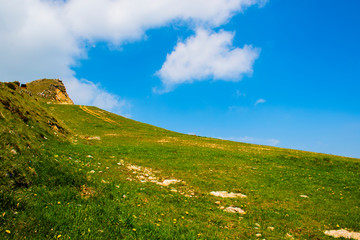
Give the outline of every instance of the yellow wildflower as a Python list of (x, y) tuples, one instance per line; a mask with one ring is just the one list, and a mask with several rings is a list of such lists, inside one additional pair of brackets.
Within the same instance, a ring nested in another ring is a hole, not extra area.
[(57, 238), (59, 239), (61, 236), (62, 235), (58, 235)]
[(137, 230), (134, 228), (131, 230), (135, 232)]
[(10, 234), (12, 232), (9, 230), (5, 230), (6, 233)]

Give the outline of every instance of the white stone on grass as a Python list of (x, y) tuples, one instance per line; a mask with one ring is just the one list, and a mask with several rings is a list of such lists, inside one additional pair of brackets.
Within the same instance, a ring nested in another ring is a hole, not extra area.
[(224, 198), (235, 198), (239, 197), (242, 198), (246, 198), (247, 196), (243, 194), (239, 193), (232, 193), (234, 192), (229, 193), (225, 191), (213, 191), (209, 193), (211, 194), (211, 195)]
[(339, 229), (341, 230), (333, 230), (325, 231), (324, 233), (329, 236), (331, 236), (335, 238), (341, 238), (351, 239), (360, 240), (360, 232), (348, 232), (350, 231), (343, 229)]
[(159, 185), (164, 186), (170, 186), (168, 185), (176, 183), (181, 182), (181, 180), (173, 179), (167, 179), (162, 182), (155, 182)]
[(230, 206), (224, 209), (225, 212), (234, 213), (242, 214), (246, 214), (246, 212), (240, 208), (238, 207)]

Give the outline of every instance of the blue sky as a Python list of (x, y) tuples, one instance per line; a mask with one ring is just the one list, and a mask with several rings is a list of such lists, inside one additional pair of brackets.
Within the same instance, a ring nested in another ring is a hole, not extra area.
[[(53, 21), (60, 26), (55, 36), (73, 41), (58, 42), (49, 37), (49, 43), (35, 37), (29, 46), (35, 49), (43, 50), (44, 54), (25, 55), (23, 61), (25, 77), (7, 69), (1, 77), (6, 80), (49, 77), (64, 78), (72, 98), (79, 104), (96, 105), (136, 120), (179, 132), (260, 144), (347, 156), (360, 158), (360, 13), (360, 2), (355, 0), (338, 1), (282, 0), (257, 1), (235, 0), (235, 6), (226, 1), (184, 1), (183, 11), (165, 14), (160, 13), (150, 14), (146, 8), (133, 10), (128, 27), (112, 22), (90, 20), (89, 27), (79, 16), (94, 16), (90, 8), (99, 9), (110, 2), (76, 0), (47, 5), (37, 0), (32, 0), (37, 9), (54, 10), (54, 16), (60, 12), (69, 17), (63, 21)], [(25, 67), (40, 59), (54, 59), (53, 56), (59, 56), (59, 62), (46, 60), (52, 63), (45, 70), (38, 66)], [(164, 0), (157, 0), (152, 4), (162, 6)], [(18, 53), (8, 52), (10, 57), (15, 59)], [(0, 35), (6, 32), (8, 28), (1, 28)], [(83, 6), (86, 10), (77, 10), (76, 6)], [(217, 6), (218, 2), (223, 2), (224, 8)], [(64, 25), (70, 19), (74, 24)], [(19, 43), (24, 52), (27, 47)], [(1, 45), (6, 47), (6, 43), (0, 41)], [(47, 25), (40, 29), (52, 28)], [(34, 26), (31, 31), (37, 32)]]

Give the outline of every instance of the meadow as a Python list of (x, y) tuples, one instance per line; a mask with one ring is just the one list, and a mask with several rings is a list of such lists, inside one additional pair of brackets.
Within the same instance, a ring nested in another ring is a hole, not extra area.
[[(95, 107), (55, 104), (17, 89), (13, 89), (2, 83), (0, 89), (0, 165), (0, 239), (335, 239), (323, 233), (327, 230), (345, 229), (360, 232), (360, 160), (338, 156), (221, 140), (177, 133), (122, 117)], [(240, 193), (247, 197), (225, 198), (212, 195), (213, 190)], [(245, 213), (241, 214), (223, 211), (229, 206), (241, 208)], [(175, 180), (171, 184), (165, 180)]]

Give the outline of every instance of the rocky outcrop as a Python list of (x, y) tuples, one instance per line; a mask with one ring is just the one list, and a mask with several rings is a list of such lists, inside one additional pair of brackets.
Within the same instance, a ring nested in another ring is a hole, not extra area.
[(41, 80), (36, 80), (26, 84), (26, 87), (27, 91), (40, 96), (44, 98), (48, 99), (56, 103), (63, 104), (74, 104), (73, 102), (67, 94), (65, 86), (61, 80), (57, 79), (39, 79)]

